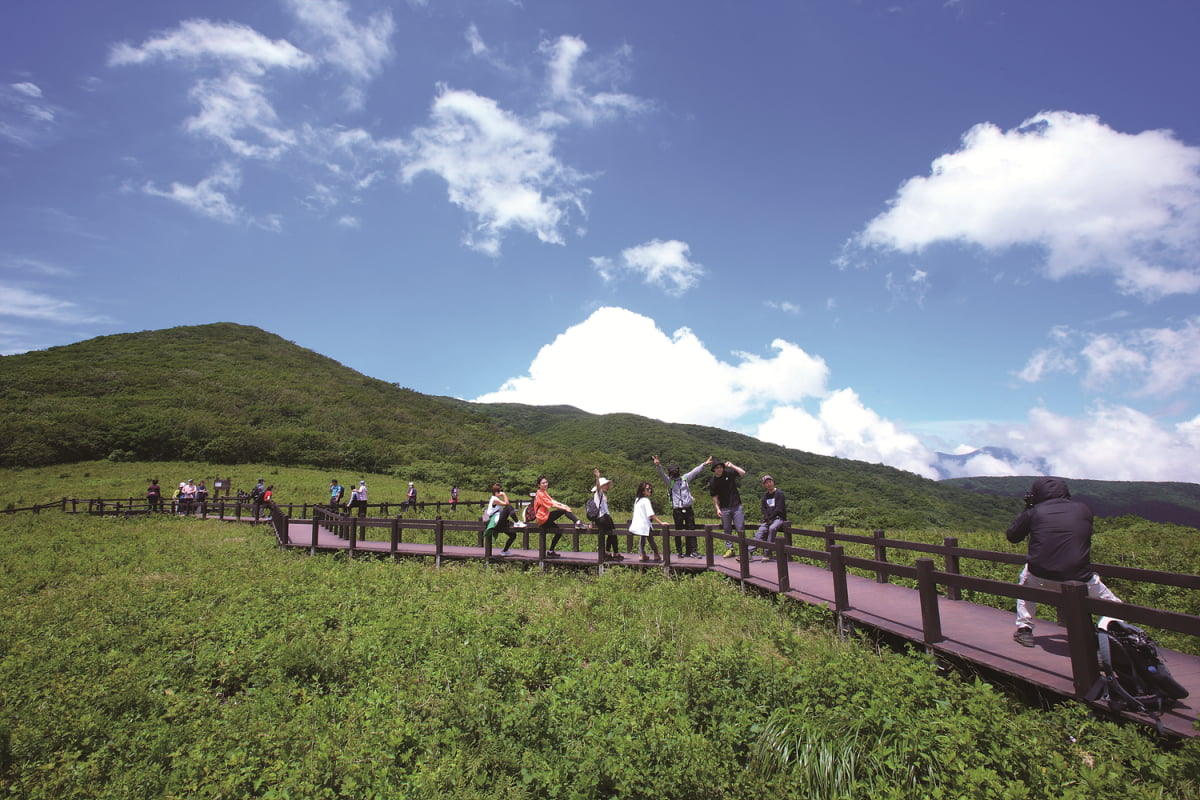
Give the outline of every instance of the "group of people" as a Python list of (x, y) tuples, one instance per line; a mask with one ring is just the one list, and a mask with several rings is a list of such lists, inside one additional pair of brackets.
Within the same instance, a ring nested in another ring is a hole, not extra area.
[[(360, 480), (357, 487), (351, 489), (349, 503), (345, 502), (345, 488), (336, 478), (331, 480), (329, 489), (330, 495), (329, 508), (337, 513), (344, 510), (348, 513), (353, 513), (357, 508), (359, 518), (367, 516), (368, 496), (368, 490), (365, 480)], [(417, 510), (417, 492), (414, 482), (409, 482), (405, 501), (401, 506), (401, 510)]]
[[(697, 530), (691, 482), (710, 464), (714, 473), (708, 488), (717, 514), (728, 537), (734, 530), (744, 536), (744, 510), (739, 491), (739, 480), (746, 471), (729, 461), (714, 463), (712, 456), (685, 474), (675, 463), (664, 468), (658, 455), (651, 459), (667, 490), (675, 531)], [(540, 475), (523, 522), (499, 482), (491, 486), (491, 499), (482, 515), (489, 534), (508, 533), (508, 539), (499, 555), (508, 556), (516, 535), (515, 529), (532, 522), (553, 534), (546, 557), (558, 557), (557, 547), (563, 533), (556, 521), (564, 517), (580, 529), (589, 525), (577, 517), (572, 508), (553, 499), (548, 492), (548, 477)], [(655, 514), (652, 498), (654, 487), (649, 481), (638, 483), (628, 531), (639, 537), (639, 555), (642, 561), (661, 561), (656, 539), (651, 536), (652, 524), (667, 525)], [(603, 541), (606, 557), (616, 560), (623, 559), (615, 523), (609, 510), (608, 494), (613, 482), (595, 469), (593, 493), (587, 505), (587, 517), (599, 530), (608, 532)], [(754, 537), (756, 541), (773, 543), (779, 529), (787, 523), (786, 497), (776, 486), (771, 475), (760, 478), (765, 491), (759, 503), (763, 520)], [(700, 558), (694, 536), (676, 534), (674, 541), (677, 557), (682, 558)], [(726, 548), (725, 557), (733, 557), (734, 551), (731, 541)], [(748, 555), (753, 561), (755, 545), (748, 547)]]
[[(181, 482), (171, 495), (172, 507), (179, 514), (188, 515), (194, 512), (199, 515), (206, 515), (209, 492), (204, 480), (197, 481), (190, 479)], [(158, 479), (152, 479), (145, 492), (148, 509), (152, 512), (162, 511), (164, 506), (163, 491)], [(248, 496), (255, 505), (255, 519), (259, 516), (263, 505), (270, 501), (273, 491), (273, 486), (265, 486), (262, 478)], [(216, 486), (221, 487), (219, 480)]]

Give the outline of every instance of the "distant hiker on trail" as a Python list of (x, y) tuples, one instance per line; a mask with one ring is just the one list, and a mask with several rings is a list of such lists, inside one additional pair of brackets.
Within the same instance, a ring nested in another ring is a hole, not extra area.
[(152, 479), (146, 491), (146, 497), (148, 505), (148, 510), (152, 512), (159, 512), (162, 508), (162, 502), (161, 489), (159, 485), (158, 479)]
[(417, 491), (413, 482), (409, 482), (407, 492), (406, 501), (402, 508), (407, 508), (410, 510), (415, 511), (417, 507)]
[(189, 479), (181, 485), (180, 492), (180, 509), (184, 515), (190, 514), (195, 503), (196, 493), (196, 488), (193, 480)]
[(260, 478), (251, 492), (251, 499), (253, 503), (253, 515), (256, 522), (260, 518), (265, 495), (267, 490), (263, 479)]
[[(760, 502), (760, 507), (763, 521), (757, 530), (753, 539), (774, 543), (777, 531), (787, 523), (786, 499), (783, 491), (777, 489), (772, 476), (764, 475), (761, 479), (765, 492)], [(766, 554), (764, 560), (773, 560), (776, 552), (772, 551)], [(755, 551), (755, 545), (750, 545), (748, 549), (750, 556)]]
[(516, 512), (509, 500), (500, 483), (493, 483), (490, 488), (491, 494), (487, 507), (484, 512), (483, 517), (487, 524), (485, 528), (485, 535), (494, 536), (500, 533), (508, 533), (508, 538), (500, 554), (502, 556), (509, 556), (511, 547), (517, 535), (512, 528), (523, 528), (526, 524), (518, 519)]
[[(673, 464), (669, 465), (664, 473), (658, 456), (653, 456), (652, 460), (660, 477), (667, 487), (672, 508), (674, 525), (675, 530), (697, 530), (693, 505), (694, 499), (690, 489), (690, 483), (704, 468), (712, 463), (712, 456), (681, 477), (679, 465)], [(681, 557), (700, 558), (694, 536), (674, 536), (676, 553)]]
[(564, 516), (571, 520), (577, 528), (583, 528), (587, 526), (575, 516), (570, 507), (553, 499), (548, 493), (548, 479), (545, 475), (538, 477), (537, 490), (534, 500), (534, 515), (537, 523), (543, 531), (553, 531), (554, 535), (546, 554), (552, 558), (560, 556), (555, 549), (563, 533), (555, 521)]
[(450, 496), (450, 500), (451, 512), (456, 508), (458, 500), (458, 489), (457, 485), (453, 485), (451, 489)]
[[(1027, 561), (1020, 574), (1019, 585), (1058, 590), (1064, 581), (1077, 581), (1087, 584), (1089, 597), (1120, 602), (1105, 585), (1091, 567), (1090, 549), (1093, 530), (1093, 513), (1087, 505), (1071, 498), (1065, 480), (1055, 477), (1040, 477), (1033, 482), (1030, 492), (1025, 498), (1026, 507), (1014, 520), (1006, 532), (1007, 539), (1014, 544), (1029, 538)], [(1035, 647), (1033, 632), (1037, 603), (1018, 599), (1014, 641), (1025, 647)], [(1099, 620), (1102, 627), (1107, 624), (1108, 617)]]
[[(639, 537), (639, 545), (640, 561), (650, 560), (657, 561), (662, 560), (655, 539), (652, 532), (651, 523), (664, 524), (659, 518), (654, 515), (652, 504), (649, 496), (653, 491), (652, 485), (647, 482), (641, 482), (637, 487), (633, 512), (633, 516), (630, 523), (629, 531)], [(652, 560), (646, 556), (646, 546), (647, 540), (654, 554)]]
[[(710, 483), (710, 490), (718, 516), (722, 523), (724, 532), (728, 537), (735, 528), (739, 535), (744, 535), (744, 510), (738, 489), (738, 477), (745, 475), (745, 470), (735, 465), (730, 461), (718, 462), (713, 465), (714, 475)], [(727, 541), (724, 557), (732, 557), (734, 553), (732, 541)]]
[(198, 513), (203, 516), (207, 514), (207, 501), (209, 493), (205, 483), (202, 479), (196, 486), (194, 498), (198, 506)]
[[(609, 532), (605, 538), (604, 546), (606, 557), (621, 561), (623, 557), (619, 551), (619, 536), (614, 533), (615, 525), (608, 508), (607, 491), (612, 487), (612, 480), (602, 477), (598, 469), (594, 469), (595, 486), (592, 499), (588, 506), (588, 518), (600, 530)], [(595, 516), (591, 515), (594, 510)]]
[(344, 488), (339, 483), (337, 479), (332, 479), (330, 486), (330, 510), (336, 513), (340, 511), (343, 497), (344, 497)]

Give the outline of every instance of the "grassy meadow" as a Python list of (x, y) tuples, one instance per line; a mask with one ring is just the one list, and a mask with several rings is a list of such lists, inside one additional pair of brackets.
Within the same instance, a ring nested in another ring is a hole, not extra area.
[[(1138, 728), (1099, 721), (1075, 703), (1030, 710), (989, 685), (939, 673), (923, 655), (883, 651), (835, 637), (826, 613), (762, 599), (713, 574), (677, 579), (617, 567), (602, 576), (467, 564), (448, 567), (281, 552), (264, 528), (180, 518), (93, 518), (51, 513), (0, 515), (0, 792), (16, 798), (955, 798), (1200, 798), (1200, 743), (1160, 746)], [(149, 476), (170, 483), (206, 475), (197, 464), (95, 464), (0, 472), (0, 506), (20, 507), (65, 496), (138, 496)], [(330, 478), (359, 479), (315, 470), (220, 468), (239, 484), (263, 477), (282, 494), (321, 498)], [(371, 491), (399, 492), (402, 480), (366, 475)]]

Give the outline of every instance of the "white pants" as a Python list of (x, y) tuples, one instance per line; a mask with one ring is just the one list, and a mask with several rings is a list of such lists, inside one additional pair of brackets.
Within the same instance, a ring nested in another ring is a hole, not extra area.
[[(1020, 574), (1019, 585), (1060, 591), (1062, 582), (1038, 577), (1030, 572), (1026, 564)], [(1037, 606), (1035, 602), (1018, 599), (1017, 606), (1016, 627), (1033, 629)], [(1106, 600), (1121, 602), (1102, 582), (1097, 574), (1093, 573), (1087, 583), (1089, 597)], [(1105, 626), (1110, 618), (1102, 617), (1099, 623), (1101, 627)]]

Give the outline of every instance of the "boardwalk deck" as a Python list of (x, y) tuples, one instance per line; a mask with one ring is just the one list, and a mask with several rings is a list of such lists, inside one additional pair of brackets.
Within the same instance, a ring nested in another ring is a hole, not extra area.
[[(849, 574), (849, 609), (842, 613), (842, 621), (913, 642), (935, 656), (995, 674), (1066, 699), (1076, 696), (1065, 629), (1053, 622), (1039, 619), (1035, 633), (1036, 647), (1027, 649), (1013, 642), (1014, 616), (1012, 612), (939, 596), (938, 602), (944, 639), (932, 645), (925, 644), (919, 593), (914, 589)], [(1200, 713), (1200, 658), (1161, 648), (1162, 656), (1176, 679), (1191, 695), (1160, 718), (1163, 729), (1173, 736), (1192, 737), (1200, 735), (1195, 724)], [(831, 610), (836, 609), (832, 574), (825, 568), (794, 561), (787, 564), (789, 590), (782, 594), (792, 600)], [(623, 561), (606, 561), (603, 566), (627, 566), (688, 571), (712, 570), (738, 580), (744, 580), (738, 559), (669, 559), (664, 562), (642, 562), (628, 553)], [(289, 547), (320, 550), (349, 550), (350, 541), (322, 528), (318, 530), (314, 549), (312, 520), (291, 520), (288, 529)], [(538, 550), (513, 550), (513, 555), (501, 558), (493, 551), (493, 561), (596, 568), (601, 565), (595, 552), (562, 552), (558, 558), (541, 560)], [(434, 544), (405, 542), (392, 551), (390, 542), (370, 538), (356, 542), (357, 551), (397, 557), (437, 557)], [(780, 587), (777, 563), (751, 561), (744, 583), (775, 594)], [(483, 547), (445, 544), (440, 557), (444, 560), (482, 560), (486, 555)], [(1145, 724), (1153, 724), (1152, 718), (1125, 712), (1124, 716)], [(1108, 712), (1107, 706), (1096, 704), (1097, 710)]]

